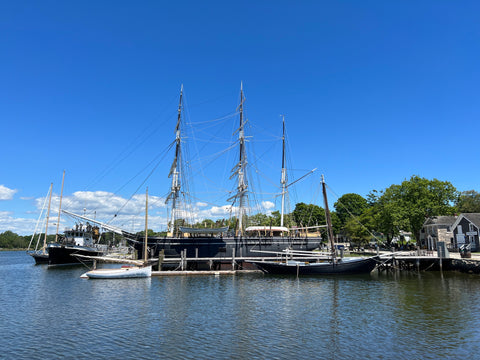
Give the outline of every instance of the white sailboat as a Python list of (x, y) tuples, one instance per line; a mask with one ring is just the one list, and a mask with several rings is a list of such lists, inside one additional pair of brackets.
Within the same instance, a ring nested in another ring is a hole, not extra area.
[[(87, 277), (91, 279), (112, 279), (135, 278), (142, 278), (151, 277), (152, 265), (148, 263), (147, 255), (148, 221), (148, 189), (147, 187), (146, 196), (145, 227), (144, 252), (143, 261), (128, 261), (129, 263), (133, 263), (133, 265), (124, 265), (120, 268), (110, 268), (94, 269), (82, 275), (82, 277)], [(126, 259), (118, 259), (118, 262), (125, 263)], [(114, 261), (116, 259), (108, 258), (110, 262)]]
[[(27, 250), (27, 254), (28, 254), (34, 258), (36, 264), (48, 264), (49, 259), (49, 255), (47, 245), (48, 220), (49, 219), (52, 191), (53, 183), (51, 183), (49, 190), (48, 196), (45, 198), (45, 202), (39, 217), (33, 234), (31, 239)], [(36, 234), (37, 228), (42, 216), (47, 198), (49, 199), (48, 206), (48, 210), (46, 214), (45, 221), (46, 225), (45, 226), (45, 232), (44, 236), (43, 245), (40, 249), (38, 248), (40, 237), (38, 238), (35, 250), (31, 252), (30, 247)]]

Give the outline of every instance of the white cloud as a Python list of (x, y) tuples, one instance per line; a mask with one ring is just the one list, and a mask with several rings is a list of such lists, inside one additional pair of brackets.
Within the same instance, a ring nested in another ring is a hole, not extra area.
[[(145, 225), (145, 194), (135, 195), (130, 199), (105, 191), (77, 191), (70, 195), (63, 196), (62, 208), (76, 214), (86, 216), (130, 232), (135, 232), (143, 230)], [(204, 202), (198, 202), (190, 206), (180, 206), (184, 210), (177, 210), (177, 217), (185, 218), (190, 222), (199, 222), (205, 219), (213, 219), (226, 218), (237, 215), (238, 208), (229, 204), (225, 205), (211, 206)], [(22, 235), (33, 233), (40, 211), (45, 202), (45, 197), (40, 197), (33, 200), (37, 211), (27, 211), (25, 215), (33, 218), (15, 218), (13, 213), (7, 212), (0, 212), (0, 231), (10, 230)], [(156, 231), (166, 230), (168, 221), (167, 216), (167, 209), (165, 203), (165, 198), (149, 195), (149, 208), (148, 227)], [(52, 194), (48, 233), (55, 234), (56, 228), (60, 198), (58, 194)], [(270, 201), (263, 201), (255, 207), (246, 210), (250, 213), (260, 212), (269, 214), (274, 207), (274, 203)], [(73, 227), (76, 220), (62, 213), (58, 232), (62, 232), (67, 228)], [(38, 232), (43, 232), (45, 223), (39, 225)]]
[[(110, 225), (116, 226), (127, 231), (140, 231), (144, 229), (145, 223), (145, 195), (141, 194), (133, 196), (130, 200), (110, 192), (102, 191), (77, 191), (71, 195), (62, 197), (62, 209), (66, 210), (73, 213), (91, 218)], [(165, 216), (159, 215), (160, 211), (154, 211), (165, 208), (165, 202), (164, 198), (149, 195), (149, 210), (148, 227), (157, 231), (165, 229), (167, 221)], [(51, 201), (50, 221), (57, 222), (58, 211), (60, 199), (59, 195), (53, 193)], [(67, 227), (71, 227), (75, 221), (69, 216), (62, 213), (61, 218), (59, 231), (61, 232)], [(35, 199), (36, 208), (40, 211), (45, 201), (44, 197)]]
[(18, 192), (18, 190), (14, 189), (10, 189), (4, 186), (5, 185), (0, 185), (0, 200), (11, 200), (16, 192)]
[(275, 204), (273, 202), (269, 201), (262, 201), (262, 203), (261, 203), (263, 208), (267, 210), (269, 210), (275, 207)]
[(21, 235), (25, 235), (29, 233), (33, 233), (35, 227), (36, 221), (35, 219), (18, 218), (12, 217), (12, 213), (7, 211), (0, 211), (0, 233), (4, 232), (8, 230)]

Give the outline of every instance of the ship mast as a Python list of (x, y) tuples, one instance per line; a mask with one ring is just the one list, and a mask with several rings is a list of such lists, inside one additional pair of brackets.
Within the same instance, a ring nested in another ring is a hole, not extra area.
[(57, 224), (56, 231), (55, 242), (57, 242), (58, 238), (58, 233), (60, 221), (61, 209), (63, 193), (64, 182), (65, 174), (65, 169), (63, 172), (62, 180), (62, 184), (60, 198), (58, 214)]
[(282, 162), (281, 183), (282, 188), (281, 209), (281, 222), (280, 226), (284, 227), (284, 212), (285, 198), (287, 185), (286, 184), (287, 180), (286, 167), (285, 155), (286, 157), (285, 150), (285, 120), (283, 115), (282, 114), (283, 119), (283, 123), (282, 144)]
[(148, 264), (147, 257), (148, 233), (148, 186), (146, 189), (146, 201), (145, 220), (145, 228), (144, 247), (144, 256), (143, 254), (144, 265)]
[(236, 195), (229, 199), (238, 199), (239, 205), (238, 218), (238, 222), (237, 235), (242, 236), (243, 234), (243, 219), (245, 214), (245, 210), (247, 194), (247, 190), (248, 186), (245, 180), (246, 176), (245, 172), (247, 163), (246, 159), (245, 142), (244, 124), (243, 115), (243, 104), (244, 100), (243, 91), (243, 83), (241, 83), (240, 100), (239, 110), (240, 118), (240, 124), (238, 129), (239, 149), (239, 161), (232, 170), (233, 175), (232, 176), (236, 175), (238, 179), (237, 191)]
[(46, 225), (44, 237), (43, 248), (43, 253), (45, 253), (47, 246), (47, 236), (49, 219), (50, 213), (51, 199), (52, 195), (52, 191), (53, 183), (51, 183), (49, 194), (49, 200), (47, 214), (46, 221)]
[(326, 220), (327, 224), (328, 236), (330, 242), (332, 255), (332, 259), (335, 263), (335, 258), (336, 250), (335, 252), (334, 242), (333, 231), (330, 213), (328, 205), (325, 180), (324, 181), (324, 177), (322, 174), (322, 189), (324, 201), (325, 211)]
[(181, 134), (180, 130), (181, 118), (182, 105), (183, 89), (183, 83), (181, 89), (179, 102), (178, 109), (178, 115), (177, 122), (175, 130), (176, 137), (175, 141), (176, 145), (175, 152), (175, 156), (168, 177), (172, 179), (171, 186), (171, 190), (168, 196), (167, 195), (166, 204), (170, 199), (172, 200), (171, 215), (171, 220), (169, 226), (169, 233), (174, 237), (176, 214), (177, 200), (179, 196), (181, 186), (180, 184), (180, 180), (179, 163), (181, 166)]

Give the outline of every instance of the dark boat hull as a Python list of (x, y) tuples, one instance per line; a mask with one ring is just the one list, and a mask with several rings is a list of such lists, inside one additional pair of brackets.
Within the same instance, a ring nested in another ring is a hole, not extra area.
[(101, 251), (95, 248), (73, 245), (68, 245), (57, 244), (49, 246), (49, 266), (77, 265), (81, 264), (86, 260), (80, 260), (73, 255), (75, 254), (87, 256), (98, 256), (103, 255)]
[[(212, 258), (253, 257), (265, 257), (268, 252), (280, 252), (286, 249), (309, 251), (313, 250), (319, 247), (321, 243), (321, 238), (299, 238), (277, 237), (267, 237), (263, 238), (253, 237), (206, 237), (176, 238), (166, 238), (154, 237), (148, 238), (148, 247), (154, 252), (149, 256), (158, 256), (159, 251), (163, 250), (166, 257), (180, 257), (181, 253), (186, 250), (186, 258)], [(143, 239), (131, 241), (138, 254), (143, 254)]]
[(44, 264), (48, 264), (49, 262), (49, 255), (48, 253), (32, 252), (27, 253), (34, 258), (36, 266), (37, 265)]
[(264, 272), (269, 274), (294, 275), (341, 275), (368, 274), (374, 269), (378, 262), (378, 257), (374, 257), (366, 258), (362, 258), (346, 261), (341, 260), (335, 264), (331, 262), (315, 263), (295, 262), (291, 261), (287, 264), (283, 262), (276, 262), (250, 261)]

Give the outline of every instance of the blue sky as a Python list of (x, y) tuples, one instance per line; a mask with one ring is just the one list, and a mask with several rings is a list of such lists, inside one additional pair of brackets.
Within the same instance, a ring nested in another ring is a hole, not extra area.
[[(164, 196), (168, 193), (171, 155), (161, 153), (174, 139), (174, 127), (181, 83), (185, 90), (185, 122), (193, 129), (184, 140), (193, 158), (199, 159), (211, 152), (228, 146), (237, 120), (234, 114), (238, 104), (240, 84), (243, 80), (251, 138), (249, 144), (258, 153), (248, 158), (257, 168), (252, 171), (264, 194), (258, 198), (266, 211), (278, 209), (279, 197), (271, 197), (280, 178), (280, 151), (281, 113), (286, 117), (293, 180), (314, 167), (320, 169), (300, 185), (290, 200), (321, 203), (316, 193), (321, 172), (336, 194), (357, 193), (365, 197), (372, 189), (380, 190), (416, 175), (452, 182), (459, 191), (479, 189), (478, 142), (480, 106), (478, 102), (480, 25), (480, 5), (474, 1), (247, 1), (239, 2), (93, 1), (73, 2), (51, 1), (5, 1), (0, 3), (0, 108), (1, 130), (0, 183), (0, 231), (11, 230), (21, 234), (31, 234), (50, 183), (54, 182), (54, 208), (60, 192), (62, 173), (65, 169), (65, 209), (73, 211), (95, 211), (101, 220), (108, 220), (132, 195), (136, 194), (123, 209), (117, 225), (139, 227), (146, 185), (153, 199), (151, 227), (157, 230), (165, 228)], [(214, 165), (207, 171), (194, 170), (195, 201), (202, 204), (198, 214), (210, 215), (227, 204), (208, 182), (217, 184), (216, 190), (235, 186), (228, 182), (230, 165)], [(62, 226), (68, 226), (68, 219), (62, 219)], [(219, 123), (219, 131), (209, 126)]]

